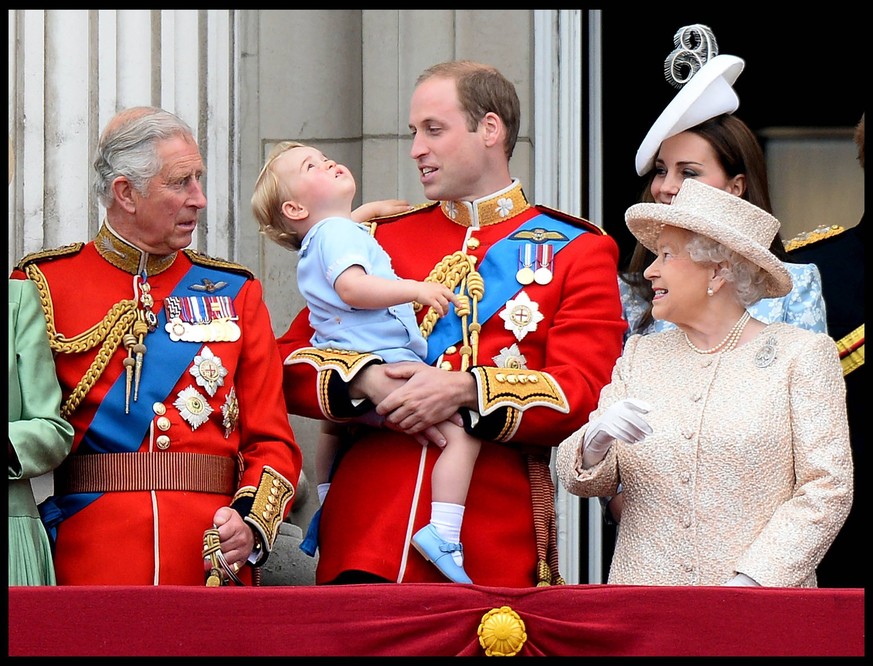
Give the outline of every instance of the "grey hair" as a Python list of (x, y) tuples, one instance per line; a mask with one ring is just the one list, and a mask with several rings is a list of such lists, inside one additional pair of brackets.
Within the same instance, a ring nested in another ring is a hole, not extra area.
[(120, 112), (110, 121), (100, 137), (93, 162), (92, 190), (102, 205), (109, 207), (115, 201), (111, 183), (120, 176), (127, 178), (135, 190), (144, 196), (147, 192), (150, 181), (159, 173), (163, 165), (157, 151), (158, 142), (180, 136), (195, 143), (193, 131), (189, 125), (177, 116), (160, 108), (144, 106), (126, 109)]
[(717, 273), (727, 281), (733, 284), (738, 301), (745, 307), (752, 305), (761, 299), (766, 292), (767, 271), (750, 261), (740, 254), (710, 238), (693, 233), (686, 248), (692, 260), (699, 263), (712, 263), (720, 266)]

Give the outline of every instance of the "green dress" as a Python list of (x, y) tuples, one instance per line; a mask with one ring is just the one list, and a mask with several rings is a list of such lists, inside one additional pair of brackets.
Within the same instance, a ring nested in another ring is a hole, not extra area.
[(30, 480), (56, 468), (70, 452), (73, 439), (73, 427), (60, 416), (61, 391), (46, 330), (46, 322), (35, 285), (31, 281), (9, 279), (9, 364), (8, 531), (8, 585), (52, 585), (56, 582), (49, 539), (41, 521)]

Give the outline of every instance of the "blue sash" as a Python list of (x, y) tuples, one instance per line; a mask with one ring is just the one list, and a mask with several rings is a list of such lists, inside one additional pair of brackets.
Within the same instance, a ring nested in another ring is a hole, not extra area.
[[(509, 236), (496, 243), (487, 253), (477, 269), (485, 282), (484, 296), (478, 306), (479, 320), (482, 325), (523, 288), (516, 279), (518, 256), (518, 242), (531, 242), (529, 238), (517, 238), (518, 233), (540, 228), (558, 232), (564, 237), (560, 239), (548, 238), (555, 255), (574, 239), (586, 232), (584, 229), (541, 213), (521, 225)], [(431, 366), (446, 348), (462, 340), (461, 319), (452, 312), (438, 320), (428, 339), (428, 354), (426, 360)]]
[[(158, 327), (146, 337), (147, 350), (143, 366), (137, 401), (130, 400), (129, 413), (125, 414), (126, 374), (121, 373), (98, 408), (92, 421), (81, 441), (75, 455), (88, 454), (134, 452), (139, 449), (154, 417), (153, 406), (155, 402), (163, 402), (202, 347), (201, 342), (172, 341), (164, 327), (167, 322), (163, 307), (157, 315)], [(68, 495), (51, 496), (39, 505), (41, 517), (54, 542), (57, 525), (98, 498), (103, 493), (76, 493)], [(223, 281), (227, 283), (221, 295), (235, 298), (247, 278), (242, 275), (193, 264), (174, 289), (172, 296), (183, 296), (192, 284), (204, 284), (204, 278), (213, 282)]]

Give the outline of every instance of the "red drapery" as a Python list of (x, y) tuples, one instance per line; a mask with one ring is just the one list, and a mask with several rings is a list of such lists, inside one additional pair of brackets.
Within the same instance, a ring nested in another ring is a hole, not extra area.
[(480, 626), (488, 613), (507, 606), (523, 630), (518, 655), (579, 656), (864, 656), (864, 589), (793, 589), (713, 587), (657, 587), (581, 585), (518, 589), (446, 584), (375, 585), (237, 588), (143, 587), (17, 587), (9, 589), (9, 656), (58, 656), (414, 656), (485, 655), (479, 636)]

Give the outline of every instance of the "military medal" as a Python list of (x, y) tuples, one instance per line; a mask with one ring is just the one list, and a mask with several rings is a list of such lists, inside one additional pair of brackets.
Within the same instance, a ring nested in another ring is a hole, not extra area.
[(553, 246), (550, 244), (544, 244), (537, 247), (537, 263), (538, 267), (534, 273), (534, 281), (540, 285), (545, 285), (551, 282), (553, 276), (552, 272), (553, 264)]
[(179, 410), (182, 417), (191, 426), (192, 430), (195, 430), (207, 421), (211, 413), (214, 411), (207, 401), (193, 386), (189, 386), (178, 393), (177, 398), (173, 404)]
[(140, 288), (141, 292), (140, 297), (140, 302), (143, 307), (144, 318), (150, 332), (156, 330), (158, 321), (156, 316), (152, 310), (154, 304), (154, 300), (150, 293), (151, 286), (147, 281), (143, 280), (140, 284)]
[(540, 312), (538, 303), (531, 301), (528, 295), (523, 290), (516, 298), (507, 301), (506, 306), (498, 315), (504, 320), (506, 329), (512, 331), (519, 342), (530, 332), (536, 331), (538, 323), (544, 319), (544, 315)]
[(227, 393), (225, 401), (221, 408), (223, 416), (222, 424), (225, 429), (225, 438), (228, 438), (235, 428), (239, 419), (239, 404), (235, 392), (235, 387), (231, 387), (230, 391)]
[(533, 254), (533, 247), (530, 243), (526, 243), (518, 249), (518, 270), (516, 274), (516, 280), (521, 284), (526, 286), (534, 282), (535, 274), (532, 268), (533, 262), (532, 252)]
[(527, 369), (526, 358), (521, 352), (517, 344), (513, 343), (510, 347), (503, 347), (499, 355), (492, 357), (496, 367), (518, 369)]
[(171, 296), (164, 300), (168, 323), (164, 326), (173, 341), (204, 342), (234, 342), (238, 340), (241, 333), (237, 322), (238, 318), (231, 298), (226, 296), (178, 297)]
[(194, 357), (194, 363), (189, 370), (190, 374), (195, 377), (198, 385), (206, 389), (210, 396), (215, 396), (218, 388), (224, 384), (224, 377), (228, 374), (228, 370), (223, 366), (220, 358), (214, 355), (209, 346), (204, 346), (199, 354)]

